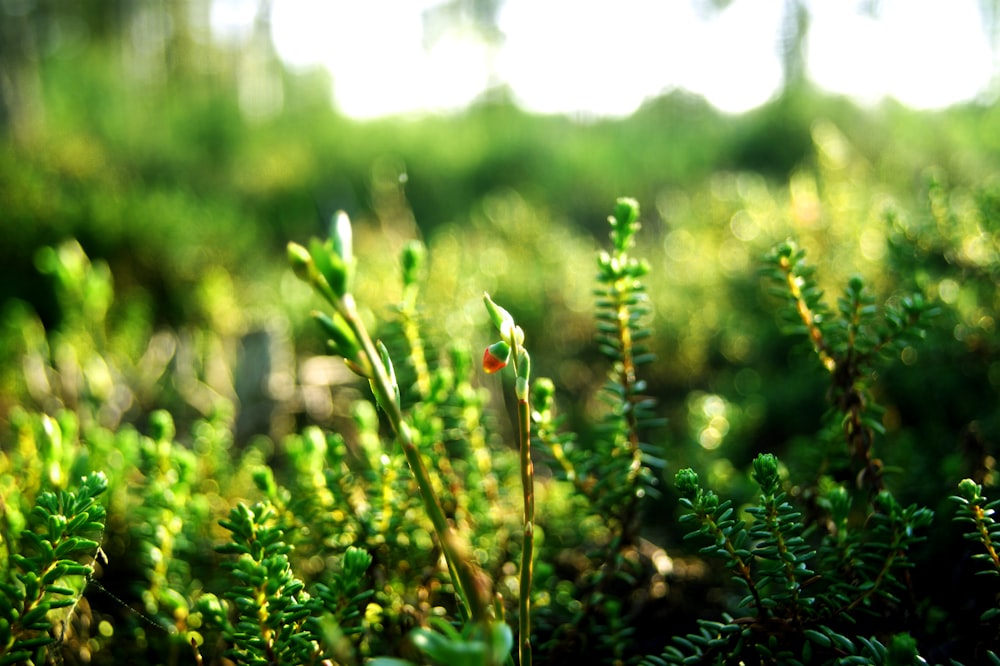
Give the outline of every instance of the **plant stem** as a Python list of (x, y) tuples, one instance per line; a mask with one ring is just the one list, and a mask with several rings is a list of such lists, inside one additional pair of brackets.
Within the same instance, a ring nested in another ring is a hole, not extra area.
[(357, 311), (350, 293), (341, 298), (328, 299), (358, 338), (363, 352), (362, 367), (368, 374), (379, 405), (383, 408), (396, 435), (418, 487), (419, 492), (453, 576), (456, 592), (468, 616), (477, 622), (488, 623), (492, 595), (488, 578), (471, 559), (471, 548), (449, 523), (433, 487), (429, 473), (417, 448), (410, 429), (403, 416), (387, 371)]
[(524, 535), (521, 560), (521, 572), (519, 584), (519, 657), (521, 666), (530, 666), (532, 660), (530, 635), (531, 627), (531, 595), (533, 564), (533, 537), (534, 503), (533, 468), (530, 446), (530, 404), (527, 396), (518, 395), (518, 408), (520, 439), (520, 461), (524, 508)]
[(817, 323), (817, 316), (810, 308), (800, 286), (800, 278), (795, 272), (792, 262), (786, 257), (780, 257), (779, 265), (784, 275), (785, 281), (796, 306), (800, 318), (807, 329), (808, 334), (815, 350), (823, 366), (832, 374), (837, 368), (837, 361), (831, 354), (822, 332)]

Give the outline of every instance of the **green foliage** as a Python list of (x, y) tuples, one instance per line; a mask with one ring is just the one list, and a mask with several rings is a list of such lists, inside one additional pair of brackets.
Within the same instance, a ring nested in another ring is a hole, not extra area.
[(837, 302), (837, 315), (832, 314), (822, 299), (823, 294), (814, 275), (814, 268), (805, 262), (805, 252), (790, 241), (778, 246), (768, 257), (768, 275), (785, 301), (781, 315), (786, 324), (785, 333), (805, 335), (822, 366), (831, 376), (830, 400), (832, 409), (827, 418), (830, 433), (840, 432), (846, 444), (851, 469), (856, 475), (858, 484), (874, 493), (883, 488), (883, 462), (873, 454), (875, 434), (885, 434), (880, 419), (885, 411), (874, 402), (871, 390), (876, 362), (897, 355), (922, 338), (935, 311), (920, 294), (907, 295), (886, 306), (880, 318), (874, 296), (866, 291), (864, 280), (858, 276), (850, 278), (843, 295)]
[(344, 554), (341, 569), (330, 585), (317, 584), (314, 597), (306, 591), (304, 583), (293, 575), (288, 555), (292, 548), (284, 542), (282, 529), (274, 524), (275, 514), (272, 508), (261, 503), (249, 508), (240, 503), (221, 524), (233, 534), (229, 543), (219, 547), (220, 552), (237, 557), (226, 564), (237, 584), (227, 590), (224, 596), (231, 601), (235, 609), (235, 618), (232, 623), (220, 613), (215, 618), (224, 625), (226, 638), (234, 645), (226, 654), (238, 663), (253, 664), (313, 664), (333, 656), (351, 658), (350, 637), (362, 633), (363, 604), (371, 595), (364, 578), (373, 558), (367, 553), (352, 546)]
[(67, 629), (68, 616), (79, 601), (94, 569), (93, 563), (100, 549), (100, 539), (105, 527), (106, 511), (96, 499), (108, 489), (108, 479), (99, 471), (82, 478), (77, 491), (41, 492), (37, 497), (24, 529), (15, 534), (5, 529), (3, 536), (4, 557), (0, 569), (0, 664), (45, 664), (47, 648), (61, 639)]
[[(960, 506), (955, 520), (967, 526), (963, 535), (968, 539), (977, 543), (982, 549), (971, 557), (985, 563), (984, 567), (976, 573), (992, 577), (1000, 574), (1000, 557), (997, 550), (1000, 545), (1000, 526), (993, 517), (1000, 502), (999, 500), (989, 501), (982, 493), (982, 486), (969, 479), (965, 479), (958, 484), (958, 494), (950, 498)], [(997, 638), (1000, 633), (1000, 604), (995, 604), (983, 612), (979, 619), (992, 638), (984, 642), (993, 648), (985, 653), (992, 663), (999, 663), (1000, 659), (997, 655), (1000, 649)]]
[[(997, 415), (998, 204), (995, 108), (976, 105), (928, 115), (889, 104), (867, 111), (802, 90), (739, 119), (722, 116), (684, 93), (650, 101), (633, 118), (614, 121), (532, 117), (500, 99), (449, 117), (359, 124), (336, 116), (314, 76), (278, 72), (286, 108), (264, 118), (243, 110), (230, 64), (206, 77), (176, 31), (162, 80), (137, 74), (121, 50), (79, 45), (70, 20), (37, 61), (38, 125), (0, 150), (0, 300), (0, 532), (12, 582), (16, 555), (35, 557), (25, 540), (37, 501), (100, 469), (108, 479), (102, 548), (70, 559), (94, 571), (73, 577), (38, 642), (31, 659), (95, 664), (327, 659), (336, 663), (497, 663), (510, 654), (525, 617), (535, 663), (634, 662), (681, 637), (651, 663), (737, 656), (749, 663), (996, 663), (996, 592), (994, 572)], [(480, 297), (486, 290), (508, 308), (530, 345), (533, 371), (483, 377), (475, 350), (488, 350), (486, 370), (519, 361), (517, 336), (487, 339)], [(765, 270), (781, 294), (780, 315), (820, 363), (787, 350), (753, 268), (774, 244)], [(294, 281), (276, 247), (314, 233), (318, 205), (324, 237), (291, 252), (312, 290)], [(625, 187), (637, 197), (612, 209), (610, 246), (593, 261), (605, 205)], [(525, 461), (537, 466), (530, 552), (523, 511)], [(530, 451), (507, 418), (530, 387)], [(956, 508), (963, 535), (927, 518)], [(247, 605), (247, 590), (264, 593), (266, 619)], [(677, 488), (660, 486), (666, 465), (682, 472)], [(246, 540), (254, 530), (270, 543), (267, 556)], [(529, 590), (522, 590), (525, 554), (535, 567)], [(205, 62), (236, 62), (204, 44)], [(272, 342), (264, 354), (250, 340), (261, 333)], [(678, 525), (677, 495), (691, 502)], [(965, 477), (953, 505), (940, 501)], [(327, 302), (309, 318), (316, 289)]]
[[(877, 663), (913, 663), (888, 658), (873, 647), (878, 643), (855, 629), (902, 607), (908, 592), (907, 573), (915, 564), (907, 554), (926, 537), (919, 532), (932, 524), (933, 512), (914, 506), (902, 508), (886, 490), (879, 494), (860, 528), (840, 522), (837, 531), (818, 537), (813, 529), (803, 528), (802, 514), (791, 505), (780, 488), (778, 460), (772, 454), (762, 454), (754, 460), (754, 479), (760, 490), (759, 503), (746, 509), (752, 520), (748, 528), (729, 500), (722, 501), (714, 492), (702, 488), (696, 474), (688, 468), (677, 473), (675, 483), (687, 512), (681, 520), (692, 524), (689, 537), (710, 541), (701, 552), (721, 559), (747, 595), (735, 606), (746, 614), (736, 618), (727, 614), (722, 622), (701, 622), (701, 632), (679, 639), (661, 657), (646, 663), (730, 663), (737, 661), (792, 664), (830, 663), (851, 664), (853, 654), (864, 663), (878, 655)], [(847, 508), (842, 487), (831, 488), (829, 502), (834, 520), (843, 518)]]
[(638, 369), (655, 361), (655, 355), (649, 353), (643, 341), (652, 334), (647, 322), (651, 313), (642, 277), (649, 272), (649, 264), (628, 254), (635, 242), (635, 235), (640, 228), (638, 203), (631, 199), (618, 199), (614, 215), (610, 217), (612, 253), (602, 252), (598, 259), (597, 287), (594, 292), (596, 299), (597, 343), (600, 350), (612, 363), (612, 370), (603, 390), (611, 411), (602, 426), (602, 436), (598, 441), (599, 455), (590, 457), (591, 461), (616, 461), (612, 467), (587, 469), (585, 462), (581, 473), (597, 480), (591, 491), (600, 513), (620, 518), (625, 532), (635, 529), (637, 501), (654, 490), (658, 480), (654, 471), (663, 467), (662, 450), (645, 441), (649, 433), (664, 422), (655, 413), (656, 400), (644, 394), (647, 383), (638, 377)]
[(955, 519), (971, 525), (966, 534), (967, 538), (979, 542), (986, 552), (978, 553), (973, 557), (987, 562), (987, 567), (982, 572), (986, 574), (995, 575), (1000, 574), (1000, 558), (996, 550), (996, 544), (1000, 534), (1000, 527), (993, 517), (999, 504), (1000, 500), (989, 501), (982, 494), (982, 486), (969, 479), (965, 479), (957, 486), (960, 494), (950, 498), (960, 506), (960, 512)]
[[(786, 242), (769, 255), (770, 274), (785, 296), (783, 315), (807, 340), (831, 380), (822, 467), (801, 487), (773, 454), (758, 454), (750, 467), (756, 498), (745, 505), (705, 486), (690, 468), (674, 474), (689, 542), (701, 544), (696, 557), (718, 561), (737, 584), (715, 618), (701, 616), (695, 630), (666, 647), (641, 648), (635, 600), (665, 583), (662, 552), (651, 551), (646, 537), (660, 493), (656, 483), (667, 453), (655, 440), (665, 425), (639, 371), (652, 368), (648, 263), (631, 256), (639, 226), (637, 203), (622, 198), (610, 218), (611, 248), (599, 254), (595, 289), (598, 349), (611, 367), (588, 431), (578, 432), (560, 412), (560, 386), (550, 378), (532, 381), (524, 327), (487, 295), (486, 314), (501, 338), (486, 346), (482, 366), (488, 374), (512, 366), (518, 445), (500, 446), (502, 430), (466, 347), (452, 335), (446, 345), (429, 338), (421, 307), (426, 256), (423, 244), (405, 243), (400, 254), (401, 296), (389, 322), (372, 325), (388, 342), (369, 334), (370, 320), (354, 297), (364, 285), (347, 216), (334, 216), (328, 239), (287, 248), (291, 266), (331, 308), (313, 315), (329, 346), (359, 380), (337, 432), (307, 424), (274, 443), (260, 438), (235, 447), (229, 406), (181, 430), (167, 409), (149, 413), (145, 435), (129, 427), (102, 429), (93, 407), (48, 416), (12, 411), (13, 443), (4, 460), (4, 541), (17, 568), (19, 617), (36, 612), (35, 632), (10, 653), (76, 646), (83, 622), (47, 618), (60, 607), (77, 607), (104, 632), (91, 640), (98, 664), (155, 651), (177, 664), (187, 650), (197, 659), (228, 659), (238, 663), (415, 662), (494, 664), (507, 661), (516, 639), (521, 663), (586, 657), (616, 663), (646, 657), (646, 663), (913, 663), (923, 651), (915, 575), (933, 513), (896, 499), (873, 447), (883, 435), (877, 376), (921, 339), (934, 308), (918, 296), (890, 297), (881, 309), (861, 278), (851, 278), (835, 313), (829, 310), (803, 251)], [(66, 479), (92, 468), (108, 469), (107, 569), (127, 571), (132, 585), (108, 591), (122, 608), (111, 612), (95, 610), (82, 594), (98, 542), (82, 538), (66, 551), (79, 591), (50, 579), (47, 593), (33, 587), (52, 563), (33, 560), (60, 537), (31, 537), (32, 501), (46, 507)], [(969, 537), (982, 548), (978, 558), (996, 570), (994, 510), (977, 484), (967, 480), (956, 497)], [(531, 443), (552, 463), (553, 479), (535, 480)], [(66, 323), (66, 335), (91, 325), (83, 318)], [(986, 625), (996, 621), (995, 607), (979, 614)], [(996, 646), (985, 641), (975, 649), (985, 656)], [(93, 338), (82, 337), (82, 348), (98, 348)], [(29, 471), (15, 480), (17, 465)]]

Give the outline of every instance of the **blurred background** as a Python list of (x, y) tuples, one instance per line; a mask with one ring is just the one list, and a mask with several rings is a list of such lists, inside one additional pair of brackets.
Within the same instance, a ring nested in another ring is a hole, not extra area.
[(917, 290), (944, 307), (926, 346), (911, 349), (879, 376), (887, 434), (882, 456), (927, 472), (927, 484), (899, 489), (904, 498), (936, 497), (972, 469), (989, 482), (998, 435), (997, 274), (1000, 267), (1000, 117), (996, 103), (1000, 3), (988, 1), (633, 0), (615, 3), (509, 0), (310, 2), (303, 0), (0, 0), (0, 422), (14, 405), (93, 406), (91, 419), (112, 427), (166, 406), (179, 422), (227, 412), (242, 439), (263, 433), (278, 438), (307, 422), (334, 423), (344, 408), (330, 387), (346, 381), (307, 318), (317, 304), (285, 267), (285, 244), (323, 234), (334, 210), (345, 209), (355, 222), (359, 301), (383, 319), (401, 297), (397, 254), (406, 240), (420, 237), (431, 251), (423, 292), (426, 334), (432, 343), (459, 337), (486, 344), (481, 294), (486, 289), (522, 320), (540, 373), (554, 378), (575, 426), (585, 433), (596, 390), (607, 371), (592, 346), (594, 252), (607, 242), (606, 218), (617, 196), (634, 196), (644, 208), (637, 255), (649, 260), (656, 365), (647, 379), (670, 421), (661, 439), (670, 468), (699, 465), (717, 487), (744, 482), (747, 462), (761, 449), (790, 456), (815, 433), (827, 387), (798, 341), (780, 336), (775, 301), (762, 287), (757, 273), (767, 249), (791, 236), (808, 250), (833, 301), (851, 275), (861, 274), (881, 300)]
[[(830, 382), (803, 338), (783, 335), (779, 305), (759, 273), (768, 250), (790, 237), (806, 250), (832, 311), (850, 276), (861, 275), (879, 305), (919, 292), (940, 310), (923, 342), (906, 347), (877, 367), (872, 398), (885, 408), (874, 453), (886, 462), (886, 481), (901, 503), (920, 502), (940, 512), (919, 577), (928, 588), (927, 629), (942, 644), (980, 624), (944, 611), (961, 586), (948, 496), (965, 476), (994, 488), (1000, 427), (1000, 293), (1000, 68), (1000, 3), (995, 0), (622, 0), (614, 3), (523, 0), (328, 0), (0, 0), (0, 433), (14, 432), (24, 409), (76, 413), (83, 433), (130, 426), (147, 433), (152, 410), (170, 410), (181, 442), (205, 454), (205, 418), (239, 446), (270, 461), (286, 436), (314, 423), (352, 437), (351, 403), (368, 393), (327, 351), (309, 312), (321, 305), (287, 268), (286, 243), (324, 235), (334, 212), (345, 209), (354, 221), (357, 299), (377, 336), (399, 341), (392, 323), (402, 300), (399, 253), (412, 237), (428, 246), (420, 298), (421, 325), (432, 366), (456, 339), (478, 350), (493, 340), (481, 301), (486, 290), (524, 327), (536, 375), (554, 379), (560, 411), (586, 448), (605, 410), (598, 395), (609, 369), (593, 341), (595, 253), (609, 244), (607, 218), (618, 196), (634, 196), (643, 208), (635, 256), (648, 260), (653, 362), (643, 376), (668, 425), (648, 437), (662, 452), (664, 497), (642, 534), (682, 558), (670, 480), (681, 467), (693, 466), (706, 484), (738, 504), (753, 498), (748, 468), (757, 452), (774, 451), (786, 465), (792, 494), (806, 495), (824, 471), (822, 457), (844, 455), (842, 442), (818, 438)], [(501, 379), (479, 376), (480, 386), (503, 395)], [(552, 475), (544, 455), (538, 454), (539, 477)], [(120, 563), (124, 545), (104, 547)]]

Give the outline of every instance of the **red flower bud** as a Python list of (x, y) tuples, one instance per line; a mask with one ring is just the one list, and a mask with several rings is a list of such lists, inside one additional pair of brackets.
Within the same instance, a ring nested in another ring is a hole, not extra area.
[(506, 366), (509, 360), (511, 352), (510, 345), (506, 342), (501, 340), (491, 345), (485, 350), (483, 358), (483, 368), (485, 372), (491, 374), (496, 372)]

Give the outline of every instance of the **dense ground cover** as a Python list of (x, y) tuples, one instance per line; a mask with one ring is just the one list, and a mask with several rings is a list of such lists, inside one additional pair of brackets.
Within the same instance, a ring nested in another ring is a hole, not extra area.
[[(248, 119), (225, 80), (192, 78), (182, 87), (138, 88), (98, 53), (88, 68), (55, 57), (39, 72), (45, 115), (29, 130), (11, 131), (0, 157), (0, 452), (4, 658), (79, 663), (359, 660), (378, 655), (456, 661), (455, 652), (517, 639), (524, 542), (517, 381), (509, 370), (487, 376), (479, 360), (497, 336), (517, 350), (513, 333), (491, 326), (483, 291), (513, 314), (531, 359), (532, 400), (535, 450), (534, 659), (673, 660), (663, 646), (713, 620), (682, 652), (699, 658), (904, 663), (913, 646), (932, 663), (982, 663), (997, 646), (997, 581), (972, 575), (997, 566), (990, 519), (975, 513), (994, 492), (1000, 370), (996, 332), (1000, 117), (991, 105), (920, 114), (889, 104), (867, 110), (800, 89), (745, 117), (728, 118), (682, 93), (651, 101), (631, 119), (586, 121), (525, 115), (500, 97), (451, 117), (356, 123), (327, 109), (322, 80), (286, 76), (283, 112), (265, 119)], [(332, 284), (340, 256), (351, 286), (326, 303), (287, 265), (289, 240), (306, 246)], [(311, 236), (325, 238), (339, 208), (351, 214), (353, 242), (309, 246)], [(504, 596), (476, 614), (475, 585), (459, 583), (464, 565)], [(395, 372), (400, 423), (392, 417), (393, 392), (375, 387), (377, 357)], [(395, 431), (412, 429), (428, 487)], [(462, 541), (450, 553), (430, 496)], [(351, 323), (385, 344), (386, 356), (363, 349)], [(614, 202), (620, 194), (637, 198), (641, 228), (623, 211)], [(357, 306), (356, 323), (336, 308), (346, 293)], [(472, 617), (460, 639), (440, 624)], [(856, 593), (830, 585), (838, 576), (853, 583)], [(986, 545), (962, 537), (978, 530)]]

